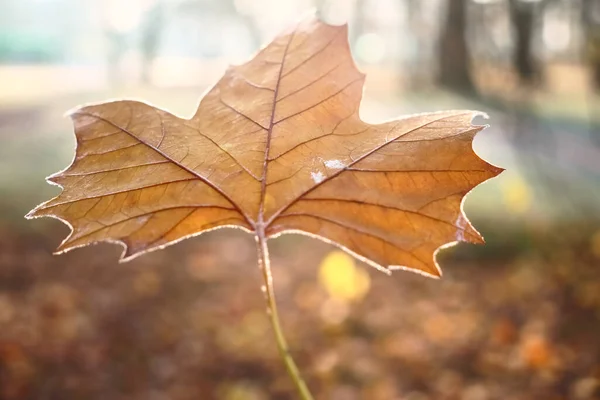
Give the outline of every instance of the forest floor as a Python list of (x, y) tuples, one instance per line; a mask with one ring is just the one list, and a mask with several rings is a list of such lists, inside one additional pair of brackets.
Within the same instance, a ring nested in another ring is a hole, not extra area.
[[(360, 112), (370, 122), (408, 113), (450, 108), (481, 108), (489, 113), (491, 128), (478, 135), (474, 147), (482, 157), (508, 170), (471, 193), (465, 209), (487, 240), (486, 246), (460, 245), (439, 255), (445, 278), (432, 280), (401, 271), (388, 277), (360, 263), (355, 267), (367, 272), (368, 290), (352, 301), (340, 299), (322, 277), (323, 261), (334, 249), (329, 245), (305, 237), (285, 236), (272, 242), (275, 282), (284, 325), (294, 353), (318, 399), (347, 400), (600, 400), (600, 167), (600, 152), (593, 126), (582, 111), (567, 118), (552, 112), (523, 113), (519, 104), (497, 108), (437, 91), (424, 94), (384, 95), (373, 85)], [(65, 167), (72, 160), (74, 144), (71, 122), (62, 114), (78, 104), (118, 97), (141, 98), (184, 116), (192, 114), (204, 89), (132, 87), (115, 90), (91, 86), (82, 92), (56, 89), (36, 89), (46, 97), (21, 93), (10, 99), (3, 89), (0, 101), (0, 335), (0, 399), (158, 399), (280, 400), (295, 398), (268, 328), (252, 239), (241, 232), (223, 231), (207, 234), (125, 264), (117, 264), (120, 248), (105, 243), (54, 257), (51, 253), (69, 229), (56, 220), (25, 221), (22, 216), (38, 203), (58, 193), (59, 188), (44, 183), (44, 177)], [(49, 81), (49, 74), (31, 83)]]

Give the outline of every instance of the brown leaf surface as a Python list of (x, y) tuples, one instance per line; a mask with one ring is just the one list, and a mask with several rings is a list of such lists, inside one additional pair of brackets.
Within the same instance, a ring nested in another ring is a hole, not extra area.
[(354, 66), (348, 44), (346, 26), (330, 26), (310, 17), (276, 39), (245, 64), (229, 68), (221, 80), (203, 97), (194, 116), (187, 120), (138, 101), (118, 101), (79, 108), (71, 114), (77, 139), (76, 156), (71, 166), (48, 179), (64, 188), (59, 196), (37, 207), (27, 217), (54, 216), (71, 225), (73, 232), (59, 247), (60, 252), (99, 241), (114, 241), (125, 245), (124, 259), (171, 244), (190, 236), (221, 227), (238, 227), (269, 238), (289, 231), (307, 234), (332, 242), (382, 270), (403, 266), (431, 276), (441, 275), (433, 256), (438, 247), (453, 241), (483, 242), (461, 211), (461, 200), (472, 188), (502, 171), (480, 159), (472, 150), (473, 136), (484, 127), (470, 125), (475, 111), (453, 111), (415, 115), (372, 126), (358, 117), (365, 76)]

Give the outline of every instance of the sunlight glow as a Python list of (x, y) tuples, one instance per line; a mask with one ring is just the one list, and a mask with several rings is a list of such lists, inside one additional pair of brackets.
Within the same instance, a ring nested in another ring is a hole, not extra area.
[(367, 33), (359, 37), (356, 46), (357, 57), (366, 62), (374, 64), (380, 62), (386, 56), (386, 48), (385, 43), (382, 37), (375, 33)]
[(326, 290), (331, 298), (343, 302), (357, 301), (363, 298), (369, 290), (370, 286), (370, 278), (367, 272), (362, 268), (357, 268), (354, 260), (351, 256), (344, 252), (337, 250), (328, 254), (321, 263), (319, 273), (319, 280), (321, 284)]

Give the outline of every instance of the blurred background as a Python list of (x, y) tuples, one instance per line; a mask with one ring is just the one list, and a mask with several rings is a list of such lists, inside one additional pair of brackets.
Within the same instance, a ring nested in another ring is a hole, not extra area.
[(370, 123), (408, 113), (463, 108), (478, 109), (489, 113), (491, 127), (477, 136), (474, 147), (481, 156), (508, 171), (472, 191), (465, 204), (468, 216), (487, 239), (487, 246), (461, 244), (438, 255), (445, 276), (439, 282), (402, 271), (388, 277), (317, 240), (289, 235), (271, 242), (275, 283), (284, 326), (292, 351), (317, 399), (348, 400), (521, 400), (600, 399), (600, 0), (126, 0), (1, 0), (0, 15), (0, 399), (142, 399), (146, 400), (195, 399), (251, 400), (296, 398), (276, 349), (264, 307), (252, 238), (236, 230), (210, 233), (125, 264), (117, 264), (120, 247), (103, 243), (55, 257), (50, 254), (70, 230), (56, 219), (25, 221), (23, 215), (40, 202), (58, 194), (59, 188), (46, 184), (44, 177), (70, 164), (75, 144), (70, 121), (62, 115), (78, 104), (118, 97), (143, 99), (185, 117), (192, 114), (202, 93), (219, 78), (228, 64), (242, 62), (311, 7), (330, 23), (349, 22), (352, 51), (361, 69), (368, 74), (361, 116)]

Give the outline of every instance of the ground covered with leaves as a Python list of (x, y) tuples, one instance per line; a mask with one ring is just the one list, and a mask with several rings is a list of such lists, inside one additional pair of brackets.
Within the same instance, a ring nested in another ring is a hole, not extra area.
[[(463, 245), (440, 253), (444, 277), (438, 281), (399, 271), (390, 277), (360, 263), (354, 265), (328, 245), (301, 236), (284, 236), (271, 244), (277, 295), (285, 331), (294, 355), (316, 399), (347, 400), (600, 400), (600, 224), (590, 218), (597, 214), (598, 175), (583, 172), (582, 164), (599, 158), (581, 156), (566, 145), (540, 155), (551, 133), (570, 145), (587, 130), (548, 124), (515, 126), (514, 137), (530, 132), (532, 140), (512, 145), (508, 138), (512, 124), (491, 110), (492, 127), (475, 140), (477, 152), (508, 171), (468, 195), (466, 213), (488, 241), (485, 246)], [(69, 229), (56, 220), (25, 221), (23, 217), (34, 205), (58, 194), (59, 188), (45, 184), (43, 177), (70, 164), (75, 143), (70, 121), (60, 116), (74, 105), (113, 97), (136, 96), (189, 116), (201, 90), (196, 89), (127, 91), (60, 97), (39, 105), (2, 107), (0, 119), (0, 399), (121, 400), (284, 400), (297, 398), (277, 352), (260, 290), (261, 279), (251, 236), (235, 231), (213, 232), (118, 265), (119, 247), (102, 243), (55, 257), (51, 254)], [(454, 98), (442, 104), (433, 103), (437, 96), (428, 96), (420, 103), (413, 97), (401, 103), (380, 102), (369, 108), (380, 112), (373, 121), (413, 112), (455, 108), (489, 109), (485, 106), (463, 105)], [(596, 153), (595, 147), (579, 146)]]
[[(339, 400), (385, 400), (600, 399), (600, 272), (598, 268), (600, 240), (581, 227), (558, 227), (556, 235), (529, 233), (488, 236), (488, 247), (462, 245), (441, 255), (445, 276), (439, 281), (400, 271), (389, 277), (363, 264), (351, 265), (330, 246), (308, 238), (289, 236), (273, 241), (272, 252), (276, 289), (284, 326), (293, 351), (316, 398)], [(0, 236), (0, 399), (217, 399), (230, 400), (295, 399), (294, 392), (278, 354), (265, 311), (252, 238), (238, 231), (215, 232), (139, 258), (128, 264), (116, 264), (120, 248), (103, 243), (56, 257), (50, 254), (67, 229), (56, 221), (39, 221), (25, 225), (4, 224)], [(484, 234), (494, 230), (483, 225)], [(340, 276), (325, 272), (338, 270)]]

